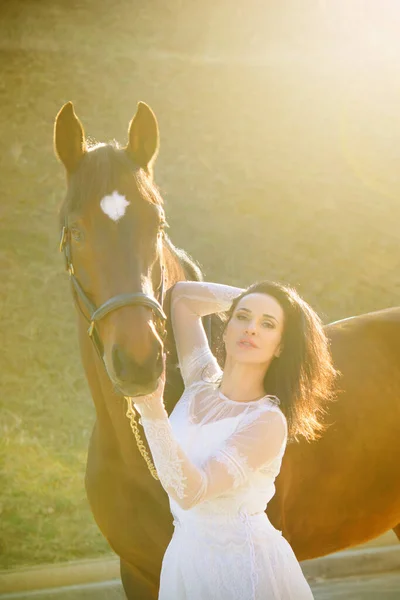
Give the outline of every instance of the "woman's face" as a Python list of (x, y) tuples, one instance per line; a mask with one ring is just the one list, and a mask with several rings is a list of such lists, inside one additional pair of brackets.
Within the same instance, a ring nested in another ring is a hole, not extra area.
[(282, 307), (274, 297), (263, 293), (253, 293), (243, 297), (237, 305), (224, 333), (224, 339), (227, 356), (240, 362), (264, 364), (268, 365), (275, 356), (280, 354), (282, 349), (280, 345), (284, 326), (284, 313)]

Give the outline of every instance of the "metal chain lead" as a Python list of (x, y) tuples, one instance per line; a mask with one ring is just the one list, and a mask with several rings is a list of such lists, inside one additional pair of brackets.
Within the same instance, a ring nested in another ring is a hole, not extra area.
[(147, 465), (150, 472), (154, 479), (159, 480), (157, 472), (153, 463), (141, 438), (136, 420), (136, 413), (133, 407), (132, 399), (130, 397), (124, 396), (127, 402), (127, 407), (126, 416), (128, 417), (132, 431), (135, 437), (137, 446), (140, 453), (144, 459)]

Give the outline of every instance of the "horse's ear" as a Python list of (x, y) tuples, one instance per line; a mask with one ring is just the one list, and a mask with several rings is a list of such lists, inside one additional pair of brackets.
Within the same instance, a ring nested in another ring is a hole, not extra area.
[(136, 114), (130, 123), (128, 131), (128, 143), (126, 150), (136, 164), (145, 170), (151, 175), (152, 173), (152, 165), (157, 155), (159, 146), (159, 134), (157, 120), (154, 113), (146, 103), (139, 102)]
[(82, 157), (86, 150), (86, 144), (84, 131), (81, 123), (75, 113), (72, 102), (67, 102), (61, 109), (57, 115), (55, 122), (54, 133), (54, 148), (57, 156), (65, 166), (66, 170), (70, 173), (75, 170), (79, 161)]

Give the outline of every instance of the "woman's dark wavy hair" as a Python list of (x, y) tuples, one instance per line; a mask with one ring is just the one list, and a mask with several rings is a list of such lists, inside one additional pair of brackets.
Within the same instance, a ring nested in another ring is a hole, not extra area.
[[(325, 412), (324, 408), (334, 397), (334, 381), (338, 374), (333, 365), (328, 342), (321, 320), (314, 310), (303, 300), (293, 288), (274, 282), (264, 281), (253, 284), (234, 300), (227, 316), (223, 330), (224, 332), (240, 300), (247, 295), (254, 293), (266, 294), (275, 298), (284, 311), (284, 325), (281, 343), (282, 349), (280, 356), (271, 362), (264, 378), (265, 393), (279, 397), (280, 407), (287, 420), (290, 439), (297, 439), (301, 436), (310, 441), (318, 438), (327, 427), (321, 420)], [(223, 346), (223, 361), (227, 358)]]

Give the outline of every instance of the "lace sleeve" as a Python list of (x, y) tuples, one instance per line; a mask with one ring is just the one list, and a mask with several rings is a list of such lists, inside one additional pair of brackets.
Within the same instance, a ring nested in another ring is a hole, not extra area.
[(240, 288), (215, 283), (197, 282), (178, 282), (173, 288), (171, 300), (171, 317), (177, 349), (179, 364), (184, 382), (186, 387), (199, 380), (205, 370), (207, 377), (219, 376), (220, 372), (218, 364), (209, 347), (207, 338), (202, 324), (201, 317), (210, 314), (229, 310), (233, 300), (244, 291)]
[(167, 415), (153, 419), (143, 412), (141, 420), (160, 481), (166, 491), (183, 509), (190, 509), (200, 503), (227, 492), (246, 482), (249, 474), (268, 465), (284, 450), (287, 437), (286, 419), (278, 409), (274, 410), (255, 412), (243, 422), (225, 444), (199, 468), (191, 462), (180, 447), (175, 438)]

